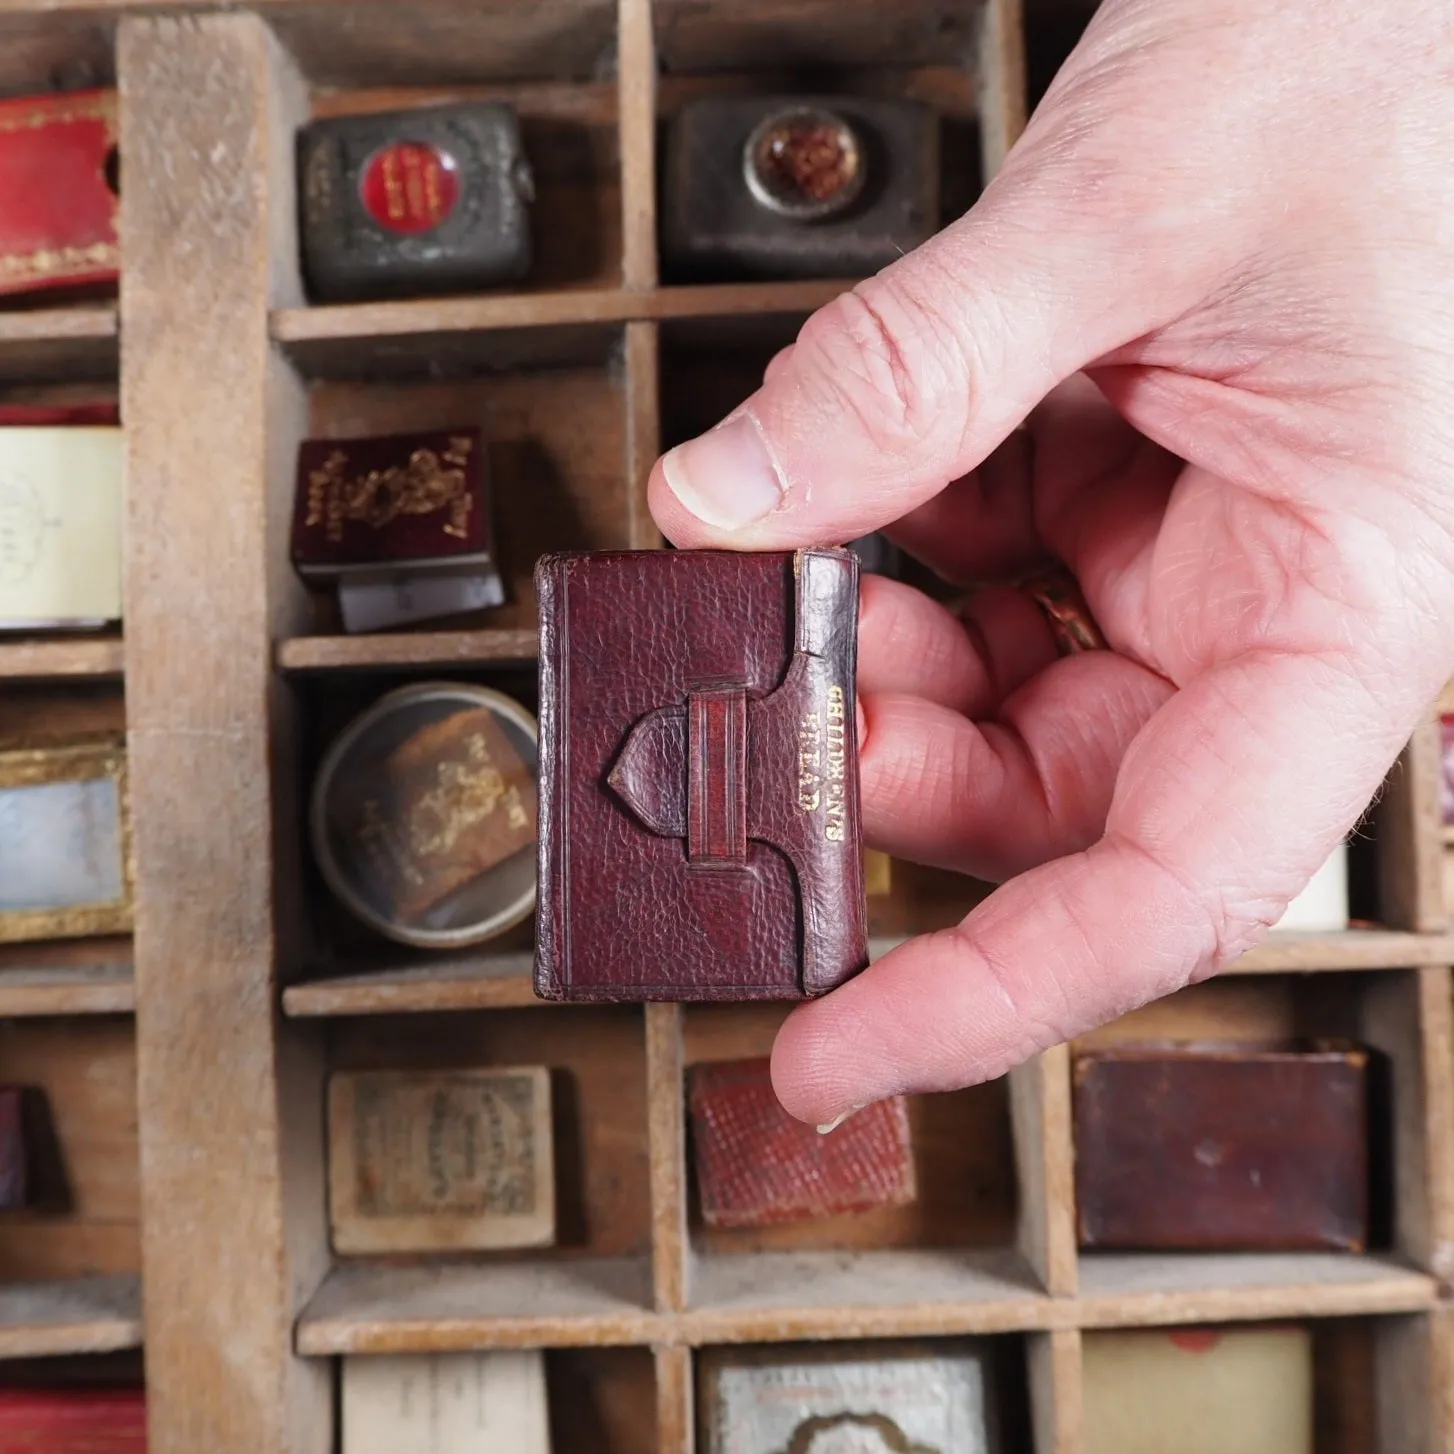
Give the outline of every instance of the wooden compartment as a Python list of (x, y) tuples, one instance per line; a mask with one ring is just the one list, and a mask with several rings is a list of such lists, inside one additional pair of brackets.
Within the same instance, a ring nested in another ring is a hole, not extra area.
[[(310, 774), (328, 734), (390, 685), (442, 675), (533, 691), (533, 555), (569, 545), (659, 546), (643, 485), (658, 450), (708, 426), (755, 387), (769, 358), (841, 282), (663, 285), (655, 249), (659, 126), (692, 94), (819, 86), (925, 99), (944, 116), (946, 221), (998, 167), (1023, 122), (1022, 23), (1016, 0), (744, 0), (558, 0), (519, 6), (282, 0), (177, 15), (143, 0), (91, 8), (35, 2), (0, 12), (0, 94), (116, 79), (123, 91), (124, 281), (119, 302), (47, 300), (0, 308), (0, 398), (119, 382), (129, 449), (126, 638), (0, 642), (0, 733), (129, 726), (141, 910), (134, 939), (10, 947), (0, 959), (0, 1057), (55, 1088), (76, 1146), (77, 1210), (52, 1226), (1, 1227), (0, 1296), (0, 1379), (41, 1371), (28, 1358), (126, 1349), (122, 1365), (67, 1355), (60, 1376), (140, 1371), (142, 1271), (153, 1454), (336, 1448), (333, 1360), (341, 1355), (520, 1346), (546, 1348), (557, 1447), (691, 1454), (694, 1349), (722, 1344), (983, 1335), (1003, 1346), (1023, 1415), (1011, 1447), (1077, 1454), (1083, 1329), (1293, 1318), (1317, 1320), (1319, 1454), (1432, 1454), (1454, 1438), (1454, 1326), (1440, 1290), (1454, 1273), (1454, 944), (1444, 907), (1435, 728), (1420, 729), (1383, 797), (1355, 910), (1372, 925), (1329, 936), (1279, 936), (1237, 962), (1235, 975), (1128, 1018), (1113, 1033), (1335, 1032), (1340, 1027), (1390, 1057), (1393, 1182), (1387, 1245), (1365, 1257), (1078, 1257), (1073, 1243), (1070, 1054), (1056, 1046), (996, 1084), (917, 1104), (921, 1204), (857, 1224), (709, 1237), (693, 1218), (684, 1107), (686, 1067), (710, 1055), (765, 1050), (781, 1007), (538, 1007), (529, 988), (529, 935), (462, 957), (404, 953), (357, 930), (332, 908), (309, 865), (302, 830)], [(501, 97), (519, 106), (540, 183), (536, 272), (520, 287), (456, 298), (310, 306), (296, 271), (293, 136), (310, 117), (459, 96)], [(328, 1239), (324, 1099), (328, 1071), (349, 1066), (530, 1062), (557, 1068), (561, 1246), (527, 1254), (335, 1259)], [(353, 638), (339, 634), (327, 594), (304, 591), (286, 561), (298, 440), (454, 423), (463, 408), (487, 425), (512, 605), (490, 619)], [(961, 919), (985, 888), (899, 865), (871, 919), (877, 945)]]

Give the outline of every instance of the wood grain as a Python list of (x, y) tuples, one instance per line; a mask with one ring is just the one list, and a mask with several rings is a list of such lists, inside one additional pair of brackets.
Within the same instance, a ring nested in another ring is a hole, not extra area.
[(1390, 927), (1435, 933), (1449, 926), (1449, 910), (1444, 901), (1441, 792), (1442, 744), (1439, 722), (1431, 718), (1419, 726), (1390, 775), (1376, 811), (1380, 916)]
[(140, 1278), (134, 1275), (87, 1277), (18, 1283), (0, 1287), (0, 1359), (40, 1358), (58, 1355), (97, 1354), (141, 1347), (142, 1335)]
[[(118, 362), (118, 322), (115, 304), (101, 303), (0, 312), (0, 382), (38, 383), (46, 380), (105, 379), (115, 376)], [(4, 27), (0, 27), (0, 50), (3, 50)]]
[(689, 1349), (680, 1346), (666, 1345), (655, 1349), (657, 1409), (657, 1449), (660, 1454), (691, 1454), (695, 1446), (695, 1392), (692, 1355)]
[(0, 636), (0, 680), (23, 680), (48, 681), (75, 678), (112, 678), (122, 676), (124, 668), (124, 649), (121, 637), (114, 635), (41, 639), (7, 640)]
[(1031, 1334), (1028, 1340), (1028, 1370), (1032, 1422), (1035, 1449), (1046, 1454), (1082, 1454), (1083, 1378), (1080, 1330), (1061, 1329), (1052, 1332)]
[(54, 1016), (131, 1014), (135, 1007), (135, 991), (132, 964), (128, 961), (41, 965), (0, 965), (0, 1018), (28, 1018)]
[(653, 1277), (656, 1307), (664, 1311), (676, 1311), (685, 1306), (689, 1289), (690, 1255), (687, 1233), (688, 1184), (687, 1179), (682, 1007), (669, 1004), (652, 1004), (645, 1006), (652, 1220)]
[(617, 0), (619, 109), (620, 123), (623, 284), (629, 289), (653, 288), (658, 280), (656, 221), (656, 88), (657, 66), (654, 42), (652, 0)]
[(489, 1009), (549, 1007), (556, 1003), (537, 999), (533, 986), (533, 954), (517, 953), (458, 959), (436, 959), (311, 980), (287, 986), (283, 993), (284, 1014), (294, 1017), (312, 1017), (453, 1012)]
[(1059, 1296), (1075, 1294), (1077, 1280), (1073, 1142), (1070, 1063), (1065, 1045), (1050, 1049), (1010, 1073), (1012, 1126), (1019, 1187), (1018, 1248), (1040, 1278), (1046, 1292)]
[(287, 1339), (296, 1306), (321, 1276), (326, 1255), (317, 1112), (279, 1116), (296, 1094), (306, 1108), (316, 1093), (276, 1043), (274, 965), (286, 949), (287, 911), (274, 900), (274, 880), (291, 881), (289, 838), (275, 839), (273, 764), (285, 755), (285, 706), (272, 671), (272, 638), (295, 632), (301, 601), (285, 562), (293, 447), (303, 428), (303, 392), (268, 347), (267, 308), (298, 299), (291, 175), (294, 128), (305, 112), (303, 86), (259, 19), (244, 14), (123, 20), (117, 41), (125, 149), (122, 415), (127, 421), (128, 704), (139, 900), (136, 947), (150, 1433), (152, 1454), (186, 1454), (199, 1448), (321, 1450), (331, 1437), (327, 1370), (292, 1360)]
[(531, 661), (538, 653), (538, 633), (528, 628), (483, 628), (476, 630), (399, 632), (356, 635), (298, 636), (278, 643), (277, 664), (281, 670), (292, 672), (387, 670), (438, 667), (453, 668), (487, 663)]

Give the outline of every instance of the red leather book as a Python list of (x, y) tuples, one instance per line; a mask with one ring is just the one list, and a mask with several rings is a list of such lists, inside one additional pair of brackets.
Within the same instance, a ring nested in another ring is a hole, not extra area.
[(477, 427), (344, 440), (307, 440), (299, 447), (292, 552), (296, 568), (307, 579), (331, 579), (427, 568), (464, 569), (491, 563), (492, 551), (484, 446)]
[(911, 1203), (917, 1194), (906, 1102), (900, 1096), (865, 1107), (826, 1135), (786, 1114), (772, 1089), (767, 1058), (699, 1065), (691, 1071), (689, 1105), (697, 1181), (703, 1220), (710, 1227), (740, 1228), (827, 1217)]
[(114, 188), (117, 109), (115, 92), (94, 91), (0, 100), (0, 294), (113, 281), (120, 263), (117, 232), (118, 197)]
[(784, 553), (657, 551), (560, 554), (539, 561), (541, 776), (536, 972), (537, 994), (559, 1000), (784, 1000), (821, 996), (868, 964), (854, 704), (859, 563), (850, 551), (823, 549)]
[(23, 1093), (19, 1087), (2, 1087), (0, 1091), (0, 1211), (17, 1211), (26, 1205), (28, 1185), (27, 1164), (23, 1123)]
[(99, 401), (81, 404), (64, 404), (0, 403), (0, 427), (83, 425), (105, 425), (114, 426), (119, 424), (119, 407), (116, 402)]
[(1364, 1250), (1368, 1234), (1368, 1052), (1350, 1047), (1270, 1048), (1207, 1045), (1182, 1047), (1134, 1046), (1079, 1055), (1074, 1064), (1075, 1174), (1080, 1245), (1120, 1249), (1257, 1250), (1304, 1249)]
[(146, 1454), (146, 1423), (144, 1393), (139, 1389), (0, 1389), (0, 1454)]

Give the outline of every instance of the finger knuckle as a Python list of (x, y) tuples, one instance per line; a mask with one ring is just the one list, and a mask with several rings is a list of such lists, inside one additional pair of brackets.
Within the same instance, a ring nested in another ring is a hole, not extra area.
[(799, 338), (799, 345), (831, 392), (837, 411), (850, 414), (869, 441), (886, 453), (910, 453), (935, 440), (964, 413), (966, 366), (944, 327), (904, 288), (883, 275), (855, 286), (809, 320)]

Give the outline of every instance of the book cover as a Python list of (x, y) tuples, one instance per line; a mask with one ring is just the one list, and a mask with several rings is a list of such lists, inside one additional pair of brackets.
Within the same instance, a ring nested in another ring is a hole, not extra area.
[(392, 574), (404, 569), (456, 568), (493, 560), (485, 453), (479, 429), (462, 429), (343, 440), (306, 440), (299, 446), (292, 554), (295, 566), (306, 579), (326, 579), (373, 573)]
[(116, 176), (117, 103), (114, 91), (91, 91), (0, 100), (0, 295), (115, 280), (119, 265)]
[(912, 1203), (917, 1193), (906, 1102), (899, 1096), (863, 1108), (826, 1136), (789, 1115), (779, 1104), (771, 1083), (767, 1058), (696, 1065), (690, 1074), (690, 1118), (698, 1189), (704, 1223), (712, 1227), (751, 1227), (832, 1216)]
[(122, 434), (118, 427), (57, 425), (0, 428), (0, 629), (37, 629), (47, 625), (79, 626), (116, 621), (122, 616), (121, 560), (123, 451)]
[(15, 1389), (0, 1390), (0, 1454), (97, 1454), (147, 1454), (144, 1392), (140, 1389)]

